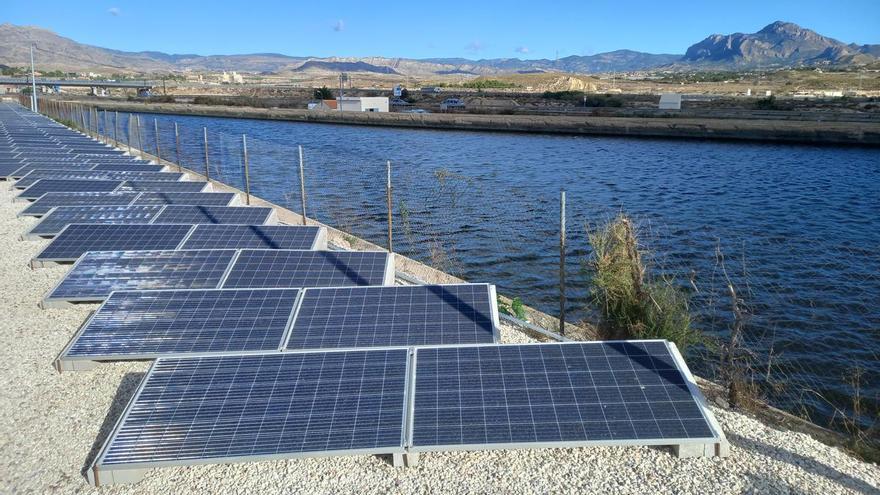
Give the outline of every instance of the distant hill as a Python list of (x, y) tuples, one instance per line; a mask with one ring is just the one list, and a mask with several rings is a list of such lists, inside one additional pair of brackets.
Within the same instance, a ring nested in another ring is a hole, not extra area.
[(815, 65), (846, 65), (856, 63), (871, 63), (880, 55), (880, 45), (863, 45), (847, 44), (821, 35), (792, 23), (777, 21), (752, 34), (736, 33), (728, 35), (715, 34), (692, 46), (687, 50), (681, 62), (687, 64), (732, 66)]
[(675, 54), (654, 54), (628, 50), (621, 50), (585, 56), (568, 56), (558, 60), (542, 59), (523, 60), (515, 58), (470, 60), (462, 58), (411, 59), (378, 57), (335, 57), (323, 58), (266, 53), (233, 55), (168, 54), (154, 51), (128, 52), (82, 44), (43, 28), (0, 23), (0, 65), (15, 67), (26, 66), (29, 62), (29, 47), (33, 44), (37, 49), (38, 67), (45, 70), (81, 71), (86, 70), (104, 73), (127, 72), (176, 72), (186, 70), (232, 70), (260, 73), (310, 73), (345, 72), (424, 77), (454, 74), (480, 76), (503, 74), (550, 72), (591, 73), (633, 71), (663, 68), (671, 70), (696, 70), (714, 68), (737, 68), (778, 66), (876, 64), (880, 61), (880, 44), (864, 45), (846, 44), (791, 23), (777, 21), (752, 34), (712, 35), (690, 47), (683, 56)]

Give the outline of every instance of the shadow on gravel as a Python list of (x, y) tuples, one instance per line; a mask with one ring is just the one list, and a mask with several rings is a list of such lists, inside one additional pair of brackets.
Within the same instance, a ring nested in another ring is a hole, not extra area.
[[(795, 453), (787, 449), (772, 446), (732, 433), (727, 433), (727, 437), (731, 444), (741, 449), (747, 450), (778, 460), (785, 462), (809, 472), (822, 476), (840, 486), (860, 493), (874, 495), (880, 494), (877, 488), (862, 480), (843, 473), (836, 469), (809, 457)], [(785, 480), (777, 479), (770, 479), (765, 475), (761, 475), (754, 478), (756, 488), (760, 486), (772, 487), (786, 484)]]
[(127, 373), (122, 379), (115, 393), (111, 407), (106, 416), (101, 426), (98, 434), (88, 454), (84, 464), (81, 470), (81, 475), (85, 477), (88, 470), (97, 457), (107, 438), (110, 434), (128, 403), (145, 375), (145, 373)]

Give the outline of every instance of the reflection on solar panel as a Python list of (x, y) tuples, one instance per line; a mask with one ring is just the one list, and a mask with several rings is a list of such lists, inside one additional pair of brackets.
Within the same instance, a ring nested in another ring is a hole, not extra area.
[(216, 248), (292, 249), (299, 250), (320, 249), (326, 249), (326, 230), (313, 226), (276, 226), (254, 225), (198, 225), (191, 235), (183, 245), (183, 249)]
[(154, 205), (116, 206), (81, 206), (63, 206), (54, 208), (29, 232), (29, 236), (41, 236), (45, 237), (57, 235), (68, 225), (73, 224), (146, 224), (152, 221), (162, 210), (164, 206)]
[(134, 204), (168, 204), (201, 205), (226, 206), (233, 201), (236, 195), (235, 193), (224, 193), (178, 192), (143, 192), (134, 202)]
[(85, 180), (131, 180), (166, 181), (173, 182), (180, 181), (184, 175), (180, 173), (160, 172), (125, 172), (103, 171), (86, 170), (82, 171), (61, 170), (39, 169), (35, 169), (30, 171), (15, 183), (15, 187), (20, 189), (28, 187), (39, 179), (47, 178), (54, 179)]
[(127, 180), (120, 189), (120, 191), (157, 192), (199, 192), (210, 191), (211, 188), (208, 182), (180, 181), (155, 181)]
[(47, 193), (32, 203), (19, 214), (21, 216), (41, 216), (46, 214), (53, 208), (60, 206), (95, 205), (114, 205), (125, 206), (130, 204), (138, 195), (138, 193), (114, 193), (92, 192), (80, 192), (78, 193)]
[(239, 207), (217, 206), (187, 205), (170, 205), (154, 219), (154, 223), (223, 224), (257, 225), (267, 223), (274, 213), (272, 208), (264, 207)]
[(122, 185), (123, 181), (93, 180), (64, 180), (42, 179), (31, 186), (16, 197), (22, 199), (36, 199), (45, 194), (51, 192), (110, 192), (114, 191)]
[(123, 290), (185, 289), (216, 288), (236, 254), (235, 250), (202, 250), (166, 251), (91, 251), (82, 256), (67, 275), (42, 303), (45, 308), (64, 302), (99, 302), (108, 297), (112, 291)]
[(93, 484), (133, 481), (146, 468), (209, 462), (228, 462), (335, 454), (400, 453), (404, 450), (402, 430), (407, 382), (407, 349), (342, 352), (236, 355), (179, 359), (165, 358), (156, 361), (87, 474)]
[(146, 225), (132, 224), (128, 225), (98, 224), (72, 224), (52, 240), (48, 246), (34, 258), (34, 262), (57, 261), (74, 261), (87, 251), (162, 250), (177, 249), (193, 227), (189, 225)]
[(224, 284), (223, 288), (290, 287), (334, 287), (366, 285), (392, 285), (394, 280), (393, 258), (386, 252), (344, 252), (310, 251), (256, 250), (244, 250), (237, 260)]
[(416, 350), (415, 394), (410, 443), (412, 451), (509, 447), (597, 445), (635, 443), (644, 445), (703, 444), (717, 443), (722, 434), (711, 425), (699, 399), (699, 393), (680, 368), (667, 341), (631, 341), (530, 345), (480, 346), (454, 348), (421, 348)]
[(299, 289), (212, 289), (198, 290), (122, 291), (113, 293), (89, 320), (62, 353), (58, 363), (59, 369), (74, 369), (85, 360), (149, 359), (163, 356), (199, 353), (246, 352), (278, 350), (294, 309)]
[(383, 347), (423, 345), (438, 345), (484, 343), (496, 342), (497, 335), (497, 312), (493, 287), (486, 284), (462, 284), (454, 285), (336, 288), (306, 289), (285, 348), (295, 350), (331, 348)]

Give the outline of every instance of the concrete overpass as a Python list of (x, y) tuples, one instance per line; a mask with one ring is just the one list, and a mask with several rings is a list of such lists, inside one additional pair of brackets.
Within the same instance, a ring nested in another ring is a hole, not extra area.
[[(51, 88), (57, 92), (62, 87), (86, 87), (91, 88), (92, 92), (96, 94), (98, 89), (108, 89), (112, 88), (121, 89), (135, 89), (141, 95), (149, 94), (154, 85), (151, 81), (144, 80), (140, 81), (117, 81), (97, 80), (75, 79), (55, 79), (37, 78), (35, 82), (37, 86)], [(26, 78), (0, 77), (0, 86), (20, 86), (27, 87), (31, 86), (31, 78)]]

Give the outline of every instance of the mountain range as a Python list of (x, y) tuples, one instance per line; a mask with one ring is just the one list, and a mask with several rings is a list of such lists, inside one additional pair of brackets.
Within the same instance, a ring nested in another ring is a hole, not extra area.
[(52, 70), (114, 72), (178, 72), (186, 70), (207, 71), (235, 70), (242, 72), (281, 73), (322, 73), (343, 71), (419, 77), (450, 75), (483, 75), (556, 71), (575, 73), (620, 72), (663, 69), (674, 70), (714, 70), (800, 66), (839, 66), (880, 63), (880, 44), (866, 45), (846, 44), (792, 23), (777, 21), (754, 33), (714, 34), (689, 47), (684, 54), (654, 54), (628, 50), (618, 50), (594, 55), (565, 57), (557, 60), (545, 59), (524, 60), (516, 58), (471, 60), (462, 58), (441, 58), (417, 59), (374, 57), (326, 57), (292, 56), (275, 53), (224, 55), (168, 54), (154, 51), (128, 52), (82, 44), (43, 28), (0, 23), (0, 64), (8, 66), (24, 66), (29, 64), (29, 47), (35, 45), (39, 69)]

